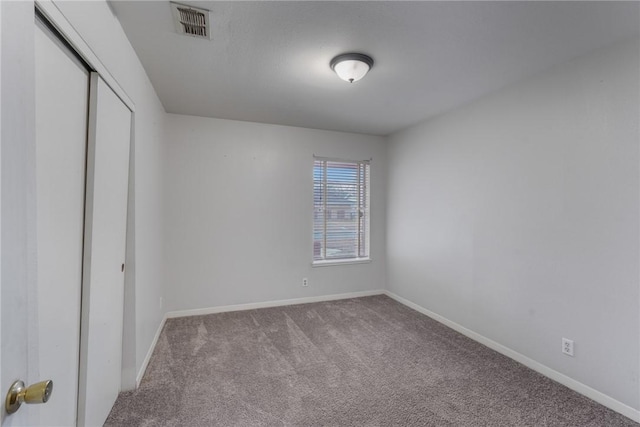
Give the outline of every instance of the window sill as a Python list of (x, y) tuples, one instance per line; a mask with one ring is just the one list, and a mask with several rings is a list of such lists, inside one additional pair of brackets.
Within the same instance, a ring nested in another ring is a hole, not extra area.
[(354, 258), (350, 259), (342, 259), (330, 260), (312, 261), (312, 267), (320, 267), (340, 265), (361, 264), (368, 263), (372, 262), (370, 258)]

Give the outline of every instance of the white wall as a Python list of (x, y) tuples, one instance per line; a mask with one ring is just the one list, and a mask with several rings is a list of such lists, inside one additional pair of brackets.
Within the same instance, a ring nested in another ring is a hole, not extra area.
[[(635, 409), (639, 409), (639, 315), (639, 128), (639, 43), (636, 39), (576, 59), (460, 109), (391, 136), (389, 143), (388, 217), (388, 290), (589, 386)], [(562, 336), (575, 340), (575, 358), (560, 354)]]
[[(383, 138), (370, 136), (272, 125), (175, 115), (169, 114), (167, 121), (165, 220), (165, 241), (166, 291), (168, 310), (181, 310), (383, 289), (385, 282), (385, 210), (386, 146)], [(314, 155), (360, 160), (372, 158), (371, 173), (371, 206), (372, 210), (371, 263), (311, 268), (313, 215), (312, 172)], [(310, 280), (307, 289), (300, 286), (303, 276)]]
[[(164, 313), (164, 308), (159, 305), (163, 296), (162, 281), (162, 231), (163, 213), (162, 209), (163, 179), (162, 171), (164, 110), (142, 66), (119, 23), (105, 2), (78, 2), (56, 1), (58, 7), (91, 48), (135, 104), (134, 158), (135, 208), (129, 211), (135, 213), (134, 223), (127, 224), (135, 229), (134, 246), (129, 242), (128, 248), (135, 247), (135, 288), (126, 290), (128, 297), (135, 295), (135, 307), (124, 307), (130, 315), (129, 321), (135, 319), (135, 334), (131, 333), (132, 324), (125, 325), (125, 351), (123, 369), (138, 372), (143, 363)], [(127, 254), (127, 262), (132, 262), (131, 254)], [(126, 348), (135, 345), (135, 350)], [(135, 361), (135, 366), (126, 366)], [(131, 387), (132, 383), (128, 382), (125, 386)]]

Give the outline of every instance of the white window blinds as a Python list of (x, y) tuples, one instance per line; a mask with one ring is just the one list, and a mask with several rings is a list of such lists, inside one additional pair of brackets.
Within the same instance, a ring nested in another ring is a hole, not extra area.
[(313, 261), (369, 258), (370, 202), (370, 161), (344, 161), (315, 158), (313, 171), (314, 187)]

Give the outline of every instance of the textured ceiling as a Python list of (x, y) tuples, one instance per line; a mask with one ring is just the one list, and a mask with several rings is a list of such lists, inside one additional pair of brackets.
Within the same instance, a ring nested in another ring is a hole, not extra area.
[[(167, 112), (371, 134), (385, 135), (456, 107), (571, 58), (622, 39), (637, 36), (639, 31), (640, 3), (594, 2), (355, 2), (187, 1), (181, 2), (212, 10), (213, 41), (176, 35), (168, 1), (114, 1), (111, 5), (138, 55)], [(328, 65), (334, 55), (352, 51), (370, 54), (376, 61), (371, 72), (361, 81), (350, 84), (338, 79)]]

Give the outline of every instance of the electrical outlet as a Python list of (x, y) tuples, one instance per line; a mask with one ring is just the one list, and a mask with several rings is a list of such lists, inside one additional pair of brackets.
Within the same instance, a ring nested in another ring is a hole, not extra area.
[(562, 353), (572, 357), (574, 356), (574, 341), (566, 338), (562, 338)]
[(308, 287), (308, 280), (307, 278), (303, 278), (302, 281), (302, 286), (304, 287)]
[(159, 300), (159, 308), (162, 309), (163, 305), (163, 297), (160, 297)]

